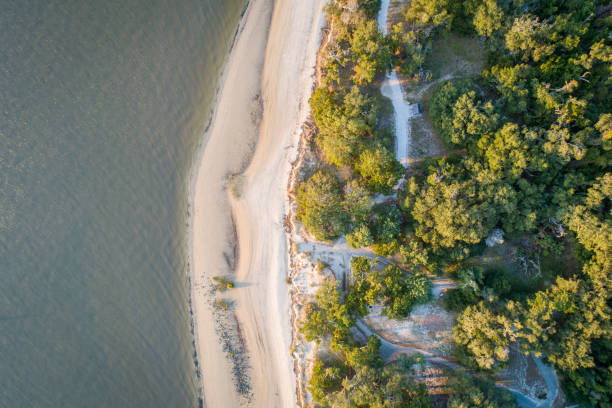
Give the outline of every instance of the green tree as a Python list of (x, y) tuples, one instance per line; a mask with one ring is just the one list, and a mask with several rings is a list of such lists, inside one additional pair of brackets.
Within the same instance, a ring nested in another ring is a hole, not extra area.
[(500, 117), (495, 112), (492, 103), (482, 104), (477, 100), (475, 91), (471, 91), (460, 96), (455, 103), (452, 109), (452, 121), (450, 133), (450, 142), (454, 145), (459, 146), (463, 146), (479, 137), (492, 131), (496, 128)]
[(485, 369), (492, 369), (508, 361), (510, 343), (516, 340), (517, 336), (511, 320), (505, 316), (493, 312), (481, 302), (476, 305), (467, 307), (457, 319), (457, 324), (453, 329), (453, 339), (458, 346), (467, 352), (471, 356), (478, 367)]
[[(467, 80), (458, 80), (456, 81), (446, 81), (441, 83), (435, 87), (430, 101), (428, 107), (434, 126), (445, 144), (448, 146), (459, 145), (463, 144), (466, 140), (465, 136), (453, 136), (455, 124), (454, 123), (455, 106), (462, 95), (468, 94), (467, 99), (458, 104), (457, 113), (460, 113), (466, 118), (462, 120), (466, 123), (479, 122), (480, 118), (475, 117), (471, 120), (470, 115), (478, 115), (478, 105), (476, 102), (475, 88), (472, 82)], [(466, 128), (466, 125), (462, 126), (458, 117), (457, 128)]]
[(379, 368), (383, 366), (384, 362), (380, 356), (380, 351), (381, 341), (376, 335), (370, 335), (365, 346), (359, 347), (351, 347), (346, 353), (346, 357), (348, 362), (351, 367), (362, 367), (366, 366), (370, 367)]
[(474, 15), (473, 22), (474, 27), (479, 35), (490, 37), (501, 29), (504, 19), (504, 11), (498, 4), (496, 0), (484, 0), (478, 7)]
[(349, 375), (350, 369), (343, 362), (338, 359), (333, 359), (329, 361), (324, 361), (318, 358), (314, 363), (309, 383), (309, 390), (313, 397), (314, 401), (321, 405), (326, 406), (327, 404), (327, 397), (328, 395), (341, 389), (344, 378)]
[(310, 178), (299, 186), (296, 200), (298, 205), (297, 214), (297, 219), (302, 222), (317, 239), (326, 241), (334, 239), (343, 234), (346, 230), (348, 222), (347, 215), (341, 206), (342, 200), (342, 194), (339, 182), (336, 177), (327, 171), (318, 171)]
[(596, 365), (592, 368), (583, 368), (575, 370), (564, 371), (563, 389), (568, 397), (568, 400), (580, 403), (584, 405), (605, 407), (612, 405), (612, 369), (612, 340), (609, 338), (603, 338), (595, 341), (592, 345), (592, 352)]
[(415, 26), (420, 27), (446, 28), (450, 28), (453, 18), (453, 14), (449, 11), (450, 7), (450, 3), (449, 0), (412, 0), (406, 12), (405, 17), (407, 21)]
[(472, 375), (462, 370), (458, 370), (449, 375), (448, 386), (449, 390), (449, 398), (446, 406), (449, 408), (510, 408), (518, 406), (511, 393), (507, 390), (495, 387), (494, 382), (482, 376)]
[(373, 207), (373, 219), (371, 223), (371, 229), (373, 232), (375, 246), (376, 244), (375, 253), (381, 255), (393, 255), (399, 248), (399, 243), (398, 239), (401, 232), (401, 226), (402, 220), (401, 213), (396, 205), (383, 204)]
[(338, 408), (426, 408), (430, 407), (429, 397), (422, 384), (418, 385), (412, 380), (407, 378), (402, 372), (391, 366), (380, 369), (364, 366), (356, 368), (355, 375), (343, 381), (343, 389), (331, 395), (329, 399), (331, 406)]
[(330, 91), (326, 88), (317, 88), (310, 101), (316, 123), (319, 129), (319, 134), (315, 141), (329, 162), (338, 166), (349, 165), (358, 155), (368, 136), (372, 134), (377, 120), (378, 107), (374, 99), (368, 96), (357, 87), (353, 87), (349, 90)]
[(376, 20), (372, 19), (365, 19), (359, 21), (354, 27), (350, 43), (350, 47), (353, 61), (355, 63), (353, 81), (357, 84), (363, 86), (368, 85), (374, 78), (377, 73), (385, 71), (390, 64), (390, 52), (382, 34), (378, 29)]
[(415, 203), (411, 213), (415, 223), (415, 235), (435, 248), (454, 248), (462, 243), (473, 244), (478, 243), (487, 236), (498, 220), (498, 215), (492, 201), (494, 197), (480, 190), (478, 184), (473, 180), (469, 179), (465, 181), (458, 180), (460, 174), (456, 168), (448, 162), (440, 161), (436, 167), (431, 167), (426, 181), (411, 199)]
[(308, 305), (306, 309), (305, 318), (302, 325), (301, 331), (305, 336), (308, 341), (320, 341), (325, 338), (330, 336), (337, 342), (342, 342), (346, 340), (349, 335), (349, 328), (354, 325), (354, 320), (343, 301), (342, 296), (335, 282), (327, 280), (318, 289), (315, 297), (317, 301)]
[(599, 263), (609, 266), (612, 264), (612, 215), (610, 211), (612, 203), (612, 173), (606, 173), (600, 177), (596, 181), (588, 191), (583, 203), (570, 206), (565, 213), (565, 220), (569, 228), (576, 233), (576, 235), (581, 244), (589, 251), (593, 251)]
[(381, 0), (358, 0), (359, 6), (365, 11), (367, 16), (371, 18), (375, 18), (381, 6)]
[(555, 283), (549, 290), (539, 292), (529, 300), (524, 308), (520, 305), (509, 303), (509, 309), (517, 316), (516, 321), (520, 321), (519, 335), (522, 339), (521, 345), (527, 351), (531, 351), (538, 355), (546, 354), (549, 361), (562, 370), (572, 371), (577, 369), (594, 367), (594, 362), (591, 345), (594, 340), (610, 335), (609, 329), (610, 315), (605, 298), (601, 292), (602, 288), (593, 288), (586, 282), (578, 280), (558, 277)]
[(395, 158), (392, 152), (381, 146), (377, 146), (373, 148), (365, 150), (362, 152), (356, 165), (356, 169), (362, 178), (364, 183), (371, 191), (386, 194), (390, 194), (395, 185), (404, 171), (403, 167)]
[(515, 54), (521, 55), (524, 61), (531, 59), (536, 62), (540, 61), (554, 53), (556, 46), (551, 40), (553, 30), (552, 26), (540, 20), (537, 16), (527, 15), (523, 15), (515, 19), (510, 29), (506, 35), (506, 45), (509, 51)]
[(385, 307), (383, 310), (384, 314), (391, 318), (400, 318), (407, 317), (416, 305), (428, 302), (432, 297), (431, 291), (432, 285), (428, 278), (421, 274), (405, 273), (397, 267), (391, 265), (381, 271), (372, 270), (367, 278), (370, 283), (370, 291), (366, 294), (366, 298), (370, 300), (370, 304), (374, 304), (379, 298), (383, 297)]
[(346, 236), (347, 241), (352, 248), (361, 248), (371, 246), (374, 242), (374, 238), (367, 224), (361, 224), (357, 226), (348, 234)]

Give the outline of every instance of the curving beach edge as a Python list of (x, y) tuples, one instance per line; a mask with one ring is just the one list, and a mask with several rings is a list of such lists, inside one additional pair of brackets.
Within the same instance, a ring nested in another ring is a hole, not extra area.
[[(314, 83), (314, 70), (321, 33), (325, 0), (302, 1), (298, 0), (251, 0), (241, 24), (236, 42), (227, 64), (215, 112), (195, 174), (192, 193), (191, 286), (194, 332), (203, 405), (207, 407), (292, 407), (296, 405), (296, 385), (293, 361), (290, 352), (291, 338), (290, 309), (287, 279), (287, 250), (283, 221), (287, 205), (286, 189), (292, 162), (296, 155), (302, 126), (309, 112), (308, 102)], [(236, 289), (216, 295), (212, 280), (213, 276), (233, 276)], [(229, 307), (224, 312), (214, 305), (222, 298)]]

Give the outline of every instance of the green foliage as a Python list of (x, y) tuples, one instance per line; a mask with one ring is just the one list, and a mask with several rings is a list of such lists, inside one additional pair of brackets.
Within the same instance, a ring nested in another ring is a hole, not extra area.
[(381, 5), (381, 0), (358, 0), (359, 7), (363, 9), (368, 17), (372, 18), (376, 18), (378, 12), (379, 12)]
[(462, 243), (475, 244), (484, 239), (495, 225), (499, 216), (493, 201), (501, 198), (497, 191), (482, 191), (478, 183), (474, 179), (462, 180), (455, 166), (441, 159), (435, 167), (430, 167), (426, 178), (418, 189), (407, 197), (413, 204), (411, 213), (415, 223), (415, 235), (422, 240), (435, 248), (445, 247), (449, 248), (458, 246)]
[(350, 218), (351, 223), (354, 225), (358, 225), (366, 222), (368, 217), (370, 214), (370, 206), (372, 198), (368, 190), (364, 187), (356, 180), (352, 180), (344, 186), (344, 206)]
[(464, 310), (467, 306), (476, 304), (480, 300), (480, 296), (478, 294), (474, 289), (467, 287), (463, 288), (453, 288), (446, 291), (443, 298), (444, 306), (447, 311), (451, 311), (460, 312)]
[(484, 0), (475, 10), (473, 21), (473, 25), (477, 33), (484, 36), (490, 37), (494, 34), (499, 31), (503, 24), (505, 16), (503, 10), (498, 3), (497, 0)]
[(427, 33), (419, 30), (407, 30), (406, 28), (410, 23), (399, 22), (392, 27), (388, 39), (390, 49), (392, 53), (392, 60), (395, 66), (399, 66), (400, 73), (407, 78), (411, 78), (419, 74), (426, 57), (430, 50), (430, 45)]
[[(478, 128), (488, 128), (490, 118), (483, 117), (484, 113), (479, 111), (478, 107), (474, 105), (476, 97), (474, 84), (468, 80), (460, 80), (458, 81), (446, 81), (439, 84), (435, 88), (428, 106), (432, 121), (438, 133), (445, 144), (449, 146), (458, 145), (464, 145), (467, 140), (467, 129), (469, 126), (473, 137), (478, 134)], [(456, 111), (462, 115), (457, 120), (457, 128), (462, 128), (463, 132), (459, 131), (455, 135), (455, 115), (455, 105), (457, 105)]]
[(506, 46), (511, 53), (520, 54), (525, 62), (532, 58), (536, 63), (554, 53), (556, 47), (554, 43), (550, 41), (553, 29), (552, 25), (545, 23), (535, 16), (524, 15), (515, 19), (510, 29), (506, 35)]
[(430, 407), (429, 397), (425, 390), (424, 386), (406, 378), (402, 372), (393, 366), (381, 368), (374, 368), (366, 366), (356, 367), (355, 375), (343, 382), (343, 389), (333, 394), (329, 397), (330, 406), (341, 408), (361, 407), (366, 408), (426, 408)]
[(593, 341), (610, 334), (609, 315), (609, 308), (598, 292), (597, 288), (589, 288), (585, 282), (573, 279), (569, 280), (558, 277), (556, 283), (546, 291), (537, 293), (533, 298), (529, 299), (525, 308), (516, 304), (509, 304), (510, 308), (521, 322), (520, 326), (519, 335), (523, 340), (521, 344), (526, 350), (535, 352), (538, 356), (545, 352), (549, 360), (562, 370), (570, 371), (585, 368), (594, 367), (594, 359), (592, 354), (591, 345)]
[(315, 341), (319, 342), (323, 338), (332, 337), (335, 341), (340, 342), (344, 341), (347, 337), (349, 328), (354, 324), (354, 320), (343, 301), (341, 293), (335, 282), (328, 280), (319, 288), (316, 294), (316, 302), (308, 305), (306, 309), (305, 318), (301, 330), (308, 341)]
[(309, 390), (313, 397), (314, 401), (323, 406), (327, 405), (327, 396), (332, 393), (342, 389), (342, 381), (350, 372), (350, 368), (339, 359), (333, 359), (329, 361), (324, 361), (318, 358), (314, 363), (309, 383)]
[(377, 336), (371, 335), (368, 339), (367, 343), (362, 347), (353, 347), (346, 351), (346, 357), (348, 364), (352, 367), (361, 367), (366, 366), (376, 368), (381, 368), (384, 364), (384, 362), (380, 356), (380, 351), (381, 341)]
[(216, 276), (212, 278), (215, 283), (216, 290), (223, 292), (224, 291), (228, 289), (231, 289), (235, 287), (233, 280), (224, 276)]
[(511, 319), (501, 314), (495, 314), (481, 302), (476, 305), (467, 307), (457, 319), (457, 324), (453, 329), (453, 339), (458, 346), (464, 350), (472, 357), (479, 368), (486, 369), (498, 368), (509, 360), (509, 346), (517, 337)]
[(612, 341), (608, 338), (598, 340), (592, 344), (593, 353), (595, 364), (593, 368), (587, 369), (583, 368), (576, 370), (564, 371), (563, 389), (570, 401), (574, 401), (584, 405), (605, 407), (612, 405), (612, 369)]
[(376, 262), (364, 257), (353, 257), (351, 261), (351, 269), (353, 273), (353, 277), (347, 298), (348, 309), (360, 316), (367, 314), (367, 306), (372, 306), (382, 299), (384, 306), (383, 313), (391, 318), (407, 317), (416, 305), (428, 302), (432, 299), (432, 284), (426, 276), (416, 273), (408, 273), (403, 271), (395, 265), (390, 265), (381, 270)]
[(297, 217), (317, 239), (326, 241), (334, 239), (343, 234), (346, 230), (348, 222), (348, 217), (341, 204), (343, 199), (340, 184), (335, 176), (327, 171), (318, 171), (305, 182), (300, 185), (297, 195), (297, 202), (298, 206)]
[(597, 178), (592, 187), (588, 189), (584, 202), (579, 204), (570, 206), (565, 213), (565, 220), (569, 228), (575, 232), (577, 237), (580, 242), (587, 250), (592, 251), (600, 262), (606, 265), (610, 265), (612, 255), (612, 214), (609, 212), (612, 207), (612, 173), (607, 173)]
[(372, 270), (369, 275), (368, 280), (370, 284), (370, 290), (366, 295), (366, 299), (370, 299), (372, 304), (378, 299), (383, 298), (385, 307), (382, 312), (390, 318), (398, 318), (407, 317), (417, 304), (425, 303), (432, 298), (431, 290), (433, 286), (426, 276), (419, 274), (405, 274), (400, 268), (393, 266), (389, 266), (381, 271)]
[(449, 398), (446, 406), (449, 408), (507, 408), (518, 407), (511, 393), (507, 390), (495, 387), (494, 382), (481, 376), (472, 375), (462, 370), (458, 370), (449, 376), (448, 386), (449, 390)]
[(360, 248), (369, 246), (373, 244), (374, 238), (367, 224), (361, 224), (357, 226), (348, 234), (346, 236), (347, 241), (352, 248)]
[(384, 38), (382, 34), (378, 29), (377, 23), (375, 19), (365, 19), (360, 21), (354, 26), (350, 43), (351, 54), (354, 65), (354, 71), (353, 80), (355, 84), (362, 86), (368, 85), (374, 78), (377, 73), (386, 70), (390, 63), (390, 54), (389, 49), (384, 42)]
[(338, 166), (349, 165), (359, 154), (368, 136), (372, 134), (377, 120), (378, 107), (374, 98), (370, 97), (357, 87), (355, 86), (347, 90), (331, 91), (327, 88), (317, 88), (313, 94), (310, 103), (319, 132), (316, 142), (329, 162)]
[(523, 295), (523, 291), (522, 284), (513, 276), (504, 270), (494, 269), (490, 269), (486, 271), (479, 267), (472, 267), (470, 268), (462, 268), (455, 272), (455, 278), (459, 281), (457, 288), (450, 289), (445, 293), (443, 298), (445, 309), (451, 311), (462, 312), (467, 306), (474, 305), (481, 301), (490, 304), (498, 302), (503, 306), (503, 301), (507, 300), (514, 297), (518, 298)]
[(418, 27), (449, 28), (452, 23), (453, 16), (451, 12), (449, 12), (451, 0), (412, 0), (406, 14), (406, 20)]
[(396, 205), (383, 204), (373, 207), (373, 219), (371, 223), (371, 230), (373, 231), (375, 247), (375, 253), (383, 256), (395, 254), (399, 248), (399, 243), (398, 239), (401, 229), (402, 218), (399, 210)]
[(403, 167), (395, 158), (392, 152), (381, 146), (378, 146), (365, 150), (361, 153), (355, 167), (359, 173), (364, 183), (371, 191), (384, 194), (391, 194), (393, 188), (404, 171)]
[[(463, 146), (477, 139), (479, 136), (487, 134), (495, 129), (499, 120), (499, 116), (495, 113), (493, 105), (490, 102), (485, 104), (481, 103), (476, 96), (476, 91), (469, 91), (459, 97), (452, 108), (452, 120), (450, 124), (450, 140), (445, 141), (455, 146)], [(441, 127), (448, 127), (448, 124), (440, 124)]]

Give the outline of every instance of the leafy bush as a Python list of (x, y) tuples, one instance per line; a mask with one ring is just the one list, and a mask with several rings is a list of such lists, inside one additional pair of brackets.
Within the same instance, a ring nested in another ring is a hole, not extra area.
[(395, 185), (405, 170), (402, 165), (396, 160), (393, 153), (381, 146), (377, 146), (362, 152), (356, 165), (356, 169), (362, 178), (364, 184), (371, 191), (384, 194), (391, 194)]
[(350, 368), (339, 359), (332, 359), (329, 361), (324, 361), (320, 359), (317, 359), (314, 364), (309, 384), (310, 384), (309, 389), (313, 397), (314, 401), (321, 405), (326, 406), (327, 404), (327, 396), (342, 389), (342, 381), (350, 372)]
[(360, 248), (370, 246), (374, 242), (374, 238), (367, 224), (362, 224), (354, 228), (352, 232), (346, 235), (347, 241), (352, 248)]
[(453, 329), (453, 339), (457, 345), (470, 355), (478, 367), (484, 369), (501, 368), (509, 359), (509, 344), (517, 339), (517, 334), (512, 327), (513, 323), (507, 316), (493, 312), (481, 302), (476, 305), (467, 307), (457, 319), (457, 324)]
[(298, 210), (297, 211), (297, 219), (304, 223), (306, 227), (317, 239), (327, 241), (334, 239), (345, 233), (348, 223), (348, 218), (346, 213), (342, 207), (342, 193), (340, 185), (336, 177), (332, 175), (329, 171), (317, 171), (310, 179), (300, 185), (297, 195)]
[[(476, 97), (474, 84), (470, 80), (460, 79), (462, 80), (447, 81), (440, 83), (435, 87), (430, 101), (428, 107), (433, 124), (446, 146), (456, 146), (464, 145), (466, 141), (465, 133), (461, 136), (455, 131), (456, 123), (458, 128), (461, 121), (466, 124), (470, 122), (481, 123), (478, 127), (473, 129), (471, 133), (477, 135), (479, 130), (487, 128), (487, 118), (474, 107)], [(464, 118), (460, 118), (457, 114), (461, 112)]]
[(235, 287), (233, 280), (224, 276), (216, 276), (212, 278), (215, 283), (215, 285), (216, 289), (222, 292), (228, 289), (231, 289)]
[(447, 404), (447, 408), (509, 408), (518, 407), (513, 395), (507, 390), (496, 387), (493, 381), (480, 376), (474, 375), (461, 370), (458, 370), (448, 376), (449, 398)]
[(359, 88), (355, 86), (349, 89), (330, 91), (327, 87), (317, 88), (311, 98), (310, 103), (319, 132), (315, 141), (329, 162), (338, 166), (350, 165), (359, 154), (366, 142), (366, 136), (373, 132), (377, 121), (377, 114), (379, 109), (374, 98), (369, 96)]
[(365, 11), (367, 16), (371, 18), (376, 18), (378, 12), (379, 12), (381, 5), (381, 0), (358, 0), (358, 3), (360, 7), (361, 8)]

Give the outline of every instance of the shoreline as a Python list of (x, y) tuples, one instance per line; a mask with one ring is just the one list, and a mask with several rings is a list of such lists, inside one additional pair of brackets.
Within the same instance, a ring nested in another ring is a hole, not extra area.
[[(211, 277), (219, 275), (231, 275), (235, 263), (236, 243), (234, 225), (227, 201), (226, 183), (228, 175), (241, 170), (253, 151), (248, 147), (255, 143), (257, 132), (251, 118), (254, 109), (253, 102), (259, 96), (264, 55), (274, 0), (249, 0), (243, 10), (220, 78), (212, 114), (203, 134), (201, 143), (195, 154), (191, 172), (189, 202), (189, 298), (194, 347), (194, 357), (199, 397), (198, 406), (208, 407), (223, 406), (241, 406), (241, 399), (232, 366), (223, 343), (230, 340), (222, 338), (234, 321), (233, 312), (222, 320), (214, 306), (215, 293)], [(228, 106), (232, 104), (232, 100), (238, 100), (243, 104), (240, 114), (250, 119), (234, 128), (234, 143), (222, 143), (223, 130), (227, 130)], [(219, 234), (220, 240), (207, 248), (206, 232)], [(201, 195), (207, 195), (219, 203), (202, 202)], [(218, 222), (210, 222), (206, 217), (218, 212)], [(207, 270), (208, 263), (213, 265), (214, 272)], [(244, 145), (243, 149), (234, 149), (235, 145)], [(242, 84), (244, 89), (237, 89), (236, 83)]]
[[(195, 348), (194, 359), (198, 376), (201, 405), (213, 407), (256, 406), (296, 406), (295, 386), (293, 366), (287, 341), (292, 335), (289, 325), (288, 288), (285, 282), (287, 260), (282, 223), (286, 204), (286, 187), (302, 124), (307, 117), (308, 101), (314, 85), (314, 63), (319, 42), (324, 0), (303, 4), (299, 1), (250, 0), (242, 16), (222, 77), (213, 115), (204, 135), (198, 159), (194, 164), (191, 177), (189, 263), (190, 305)], [(211, 278), (218, 275), (233, 276), (236, 281), (236, 288), (221, 295), (214, 293)], [(220, 312), (213, 307), (214, 298), (224, 298), (232, 304), (227, 312)], [(235, 181), (240, 197), (228, 194), (228, 177), (241, 173)], [(231, 320), (235, 321), (227, 334), (222, 328)], [(242, 360), (236, 363), (235, 350), (242, 355)]]
[(187, 263), (188, 305), (188, 309), (190, 318), (189, 325), (192, 338), (193, 357), (193, 361), (196, 377), (197, 407), (201, 408), (206, 407), (200, 369), (200, 353), (198, 349), (198, 336), (196, 326), (196, 315), (194, 310), (193, 299), (193, 234), (194, 225), (193, 218), (194, 198), (198, 173), (207, 143), (210, 138), (210, 130), (215, 120), (219, 100), (227, 75), (227, 69), (239, 37), (245, 26), (251, 4), (254, 0), (247, 0), (240, 14), (239, 22), (232, 37), (230, 46), (222, 66), (221, 73), (218, 79), (218, 84), (215, 90), (215, 94), (213, 106), (210, 112), (210, 117), (205, 126), (200, 140), (196, 148), (192, 157), (192, 164), (189, 173), (189, 188), (187, 198), (187, 234), (188, 238)]

